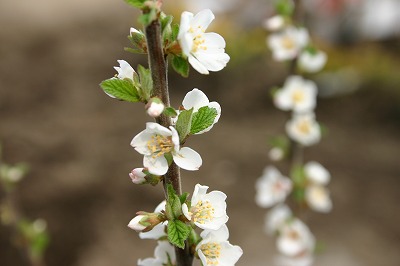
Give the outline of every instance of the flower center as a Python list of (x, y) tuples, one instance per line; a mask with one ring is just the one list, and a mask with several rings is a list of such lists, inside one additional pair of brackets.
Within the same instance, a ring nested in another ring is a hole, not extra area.
[(318, 202), (325, 202), (327, 198), (326, 196), (327, 196), (324, 189), (320, 187), (316, 187), (312, 189), (312, 198)]
[(213, 220), (215, 210), (209, 201), (202, 201), (200, 200), (192, 209), (193, 216), (193, 221), (202, 224), (211, 220), (212, 218)]
[(207, 265), (217, 265), (219, 264), (218, 259), (220, 257), (221, 253), (221, 246), (219, 243), (213, 242), (208, 242), (210, 243), (203, 244), (200, 249), (202, 249), (201, 250), (207, 259)]
[(292, 239), (292, 240), (296, 240), (300, 239), (300, 234), (298, 232), (294, 230), (290, 230), (288, 233), (288, 237)]
[(290, 36), (287, 36), (283, 37), (281, 41), (281, 45), (286, 49), (293, 49), (295, 47), (295, 43), (293, 39), (294, 38), (288, 37)]
[(305, 96), (303, 91), (299, 89), (296, 89), (292, 94), (292, 99), (294, 103), (298, 103), (297, 104), (302, 102), (303, 101), (304, 101)]
[(309, 122), (310, 121), (305, 120), (298, 122), (298, 126), (297, 126), (299, 131), (304, 134), (309, 134), (311, 131), (311, 126)]
[(150, 137), (152, 138), (147, 142), (147, 148), (151, 151), (152, 155), (152, 158), (156, 158), (162, 156), (166, 153), (169, 153), (172, 149), (174, 145), (173, 144), (172, 139), (173, 138), (160, 135), (154, 135)]
[(196, 28), (190, 27), (188, 31), (194, 35), (193, 42), (193, 44), (191, 52), (196, 52), (200, 49), (205, 50), (207, 50), (207, 46), (204, 45), (205, 41), (204, 34), (205, 31), (204, 30), (201, 26), (199, 26)]

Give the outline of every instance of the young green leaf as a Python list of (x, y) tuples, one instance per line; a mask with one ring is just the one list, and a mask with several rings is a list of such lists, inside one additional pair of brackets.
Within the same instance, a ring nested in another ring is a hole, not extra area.
[(168, 222), (167, 231), (168, 239), (170, 243), (182, 249), (183, 249), (185, 245), (185, 241), (188, 237), (191, 231), (190, 227), (183, 222), (179, 220), (174, 220), (176, 221), (170, 221)]
[(140, 97), (136, 87), (134, 85), (132, 81), (133, 80), (126, 79), (122, 80), (117, 78), (112, 78), (102, 82), (100, 85), (103, 90), (107, 94), (120, 100), (131, 102), (138, 102), (140, 101)]
[(173, 23), (171, 27), (172, 27), (171, 41), (173, 42), (173, 41), (177, 40), (178, 35), (179, 31), (179, 29), (180, 25), (176, 23)]
[(179, 197), (176, 193), (171, 184), (169, 184), (167, 185), (167, 189), (168, 197), (167, 204), (170, 205), (172, 213), (174, 218), (178, 218), (181, 214), (182, 216), (182, 207), (181, 202)]
[(188, 60), (182, 57), (175, 55), (172, 56), (172, 61), (171, 61), (173, 69), (178, 73), (184, 77), (188, 77), (189, 73), (189, 65)]
[(295, 6), (292, 0), (278, 0), (276, 3), (275, 8), (278, 14), (289, 17), (293, 14)]
[(211, 108), (207, 106), (203, 106), (205, 107), (202, 107), (195, 113), (193, 115), (190, 132), (191, 134), (195, 134), (211, 126), (214, 122), (214, 120), (217, 115), (218, 114), (216, 109), (215, 108)]
[(165, 107), (164, 114), (171, 117), (176, 117), (178, 115), (175, 109), (171, 107), (167, 107), (166, 109)]
[(140, 15), (138, 19), (141, 24), (146, 27), (153, 21), (157, 19), (157, 10), (155, 8), (151, 8), (149, 12), (144, 14)]
[(142, 54), (147, 53), (147, 46), (145, 36), (142, 32), (131, 32), (131, 33), (128, 37), (132, 45), (132, 48), (125, 48), (125, 50), (131, 52), (136, 53), (140, 53)]
[(180, 112), (176, 125), (176, 129), (178, 132), (180, 140), (181, 143), (187, 136), (191, 131), (191, 125), (193, 109), (192, 107), (190, 110), (184, 110)]
[(151, 75), (150, 69), (146, 69), (146, 68), (140, 65), (138, 65), (138, 73), (140, 78), (141, 90), (142, 98), (146, 100), (150, 99), (152, 93), (153, 87), (153, 83)]
[(180, 199), (181, 204), (184, 204), (186, 200), (189, 195), (190, 194), (186, 192), (184, 193), (179, 197)]
[(147, 0), (125, 0), (125, 2), (134, 7), (141, 9), (144, 7), (144, 2)]

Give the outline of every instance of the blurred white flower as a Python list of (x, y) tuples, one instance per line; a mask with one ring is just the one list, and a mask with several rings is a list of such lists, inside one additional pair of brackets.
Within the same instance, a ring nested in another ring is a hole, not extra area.
[(145, 180), (146, 175), (147, 174), (143, 173), (144, 168), (134, 168), (129, 174), (129, 175), (131, 179), (134, 184), (142, 184), (146, 182), (146, 178)]
[(297, 57), (302, 50), (309, 42), (309, 38), (308, 31), (304, 28), (296, 28), (291, 26), (278, 33), (271, 34), (267, 40), (267, 44), (272, 51), (274, 60), (280, 61), (291, 60)]
[(282, 226), (286, 223), (288, 219), (292, 217), (292, 213), (289, 207), (285, 204), (279, 204), (273, 208), (267, 213), (265, 223), (265, 230), (268, 234), (272, 235), (281, 229)]
[(168, 129), (156, 123), (149, 122), (145, 124), (147, 128), (135, 136), (131, 142), (131, 146), (135, 148), (135, 150), (144, 155), (143, 163), (150, 173), (156, 175), (164, 175), (168, 170), (168, 163), (164, 155), (170, 153), (172, 154), (174, 162), (180, 167), (184, 169), (193, 171), (198, 170), (202, 163), (202, 159), (198, 153), (190, 148), (186, 147), (180, 148), (178, 134), (175, 128), (171, 127)]
[(269, 158), (273, 161), (278, 161), (282, 160), (284, 156), (284, 152), (283, 149), (282, 149), (278, 147), (274, 147), (271, 149), (270, 150), (268, 154)]
[(281, 229), (278, 236), (277, 241), (277, 247), (280, 252), (285, 256), (294, 257), (306, 254), (309, 254), (313, 252), (315, 247), (315, 239), (307, 226), (299, 219), (296, 218), (287, 222)]
[(328, 189), (326, 187), (319, 185), (311, 185), (306, 187), (305, 194), (305, 198), (308, 205), (311, 209), (318, 212), (322, 212), (326, 213), (331, 211), (332, 207), (332, 203)]
[(186, 11), (182, 13), (181, 18), (180, 29), (178, 35), (178, 40), (182, 49), (183, 54), (188, 57), (189, 62), (195, 70), (202, 74), (209, 74), (209, 71), (218, 71), (224, 68), (230, 59), (229, 55), (225, 54), (225, 48), (226, 44), (224, 39), (218, 33), (205, 33), (206, 29), (215, 17), (211, 10), (207, 9), (201, 11), (195, 15), (192, 13)]
[(306, 176), (309, 181), (315, 184), (325, 185), (329, 183), (331, 176), (328, 170), (319, 163), (315, 161), (310, 161), (304, 165), (304, 172)]
[(290, 179), (282, 175), (279, 170), (272, 166), (269, 166), (264, 169), (263, 174), (256, 182), (256, 203), (261, 207), (270, 207), (277, 203), (283, 202), (292, 189), (292, 183)]
[[(157, 240), (161, 238), (162, 237), (166, 236), (165, 227), (168, 223), (168, 221), (166, 221), (156, 225), (153, 229), (147, 232), (141, 232), (139, 233), (139, 237), (142, 239), (152, 239)], [(164, 200), (155, 208), (154, 212), (156, 213), (160, 213), (163, 211), (165, 211), (166, 201)]]
[(133, 76), (135, 72), (133, 68), (131, 67), (129, 63), (128, 63), (124, 60), (117, 60), (117, 62), (121, 65), (118, 67), (114, 67), (114, 69), (118, 72), (117, 77), (120, 79), (129, 79), (133, 81)]
[(317, 50), (314, 54), (306, 50), (301, 53), (299, 57), (298, 64), (300, 68), (307, 72), (314, 73), (320, 71), (325, 65), (327, 61), (327, 57), (326, 54), (322, 51)]
[(242, 249), (239, 246), (230, 244), (228, 240), (229, 236), (229, 232), (227, 227), (225, 224), (217, 230), (204, 230), (200, 235), (203, 239), (196, 247), (196, 251), (197, 251), (203, 266), (212, 266), (216, 265), (231, 266), (235, 265), (243, 253)]
[(267, 30), (272, 31), (277, 31), (283, 29), (283, 28), (285, 25), (285, 20), (283, 16), (279, 15), (276, 15), (272, 17), (265, 20), (263, 24), (263, 25)]
[(207, 194), (208, 186), (203, 186), (198, 183), (195, 187), (191, 200), (191, 207), (189, 208), (185, 202), (182, 206), (183, 213), (188, 220), (193, 221), (194, 224), (200, 228), (204, 229), (217, 230), (228, 221), (228, 217), (226, 213), (226, 194), (220, 191), (212, 191)]
[(316, 100), (317, 90), (316, 84), (312, 81), (303, 79), (301, 76), (289, 76), (286, 80), (283, 88), (278, 90), (274, 96), (274, 102), (277, 108), (284, 110), (292, 110), (297, 113), (311, 111), (315, 108), (316, 104)]
[(155, 250), (154, 254), (155, 258), (147, 258), (143, 260), (139, 259), (137, 263), (138, 265), (139, 266), (160, 266), (171, 265), (171, 264), (168, 263), (172, 263), (172, 265), (176, 264), (175, 248), (167, 241), (158, 241), (158, 244)]
[(214, 120), (213, 124), (207, 128), (195, 134), (201, 134), (207, 132), (212, 128), (215, 123), (217, 123), (221, 115), (221, 108), (218, 102), (210, 102), (207, 96), (200, 90), (196, 88), (187, 93), (184, 98), (182, 104), (185, 110), (189, 110), (189, 109), (193, 108), (193, 114), (197, 112), (202, 107), (207, 106), (207, 107), (216, 109), (217, 113), (217, 115)]
[(289, 137), (293, 140), (305, 146), (310, 146), (320, 141), (321, 135), (319, 124), (316, 122), (314, 113), (306, 113), (304, 114), (295, 114), (291, 120), (287, 122), (286, 127), (286, 131)]

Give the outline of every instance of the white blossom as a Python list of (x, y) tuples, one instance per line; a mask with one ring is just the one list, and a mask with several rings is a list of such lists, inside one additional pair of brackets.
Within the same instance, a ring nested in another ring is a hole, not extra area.
[(235, 265), (243, 253), (242, 249), (239, 246), (230, 244), (228, 240), (229, 236), (229, 232), (227, 226), (223, 225), (217, 230), (204, 230), (200, 236), (204, 239), (196, 246), (196, 250), (201, 261), (203, 266), (212, 266), (216, 265), (227, 266), (231, 266)]
[(307, 162), (304, 166), (304, 169), (305, 175), (309, 181), (315, 184), (325, 185), (329, 183), (331, 176), (328, 170), (319, 163), (315, 161), (309, 161), (311, 162)]
[(197, 112), (201, 107), (205, 107), (206, 106), (210, 108), (214, 108), (217, 112), (217, 116), (214, 119), (214, 121), (212, 125), (205, 129), (195, 134), (201, 134), (207, 132), (212, 128), (215, 123), (217, 123), (221, 115), (221, 108), (218, 102), (212, 101), (214, 102), (210, 102), (207, 96), (200, 90), (196, 88), (192, 89), (194, 90), (188, 92), (185, 96), (183, 100), (182, 104), (185, 110), (189, 110), (193, 107), (193, 114)]
[(272, 166), (269, 166), (264, 169), (263, 174), (256, 182), (256, 203), (261, 207), (265, 207), (267, 208), (284, 201), (290, 192), (292, 188), (292, 183), (290, 179), (282, 175), (279, 170)]
[(292, 26), (285, 28), (282, 32), (274, 33), (270, 35), (267, 41), (269, 47), (272, 51), (274, 60), (280, 61), (291, 60), (297, 57), (299, 54), (308, 43), (309, 39), (308, 31), (304, 28), (296, 28)]
[(279, 15), (276, 15), (272, 17), (265, 20), (263, 25), (267, 30), (272, 31), (277, 31), (283, 29), (283, 28), (285, 25), (285, 20), (283, 16)]
[(273, 161), (279, 161), (283, 159), (285, 154), (284, 155), (284, 150), (281, 148), (277, 147), (273, 147), (272, 150), (271, 148), (268, 154), (269, 158)]
[(190, 171), (198, 170), (202, 163), (202, 159), (198, 153), (190, 148), (186, 147), (180, 148), (178, 134), (175, 128), (171, 126), (169, 129), (162, 126), (156, 123), (148, 122), (146, 125), (146, 129), (141, 132), (132, 139), (131, 145), (137, 151), (144, 156), (143, 163), (150, 173), (156, 175), (164, 175), (168, 170), (168, 162), (164, 155), (167, 154), (171, 154), (175, 163), (182, 168)]
[[(168, 223), (168, 221), (166, 221), (156, 225), (153, 229), (147, 232), (141, 232), (139, 233), (139, 237), (142, 239), (152, 239), (157, 240), (161, 238), (162, 237), (166, 236), (165, 228)], [(154, 212), (156, 213), (160, 213), (163, 211), (165, 211), (166, 201), (164, 200), (155, 208)]]
[(312, 81), (303, 79), (301, 76), (289, 76), (285, 82), (283, 88), (278, 90), (274, 96), (274, 102), (277, 108), (284, 110), (292, 110), (297, 113), (301, 113), (311, 111), (315, 108), (316, 104), (316, 100), (317, 90), (316, 84)]
[(307, 51), (302, 52), (299, 57), (298, 64), (300, 68), (307, 72), (314, 73), (320, 71), (325, 65), (327, 61), (327, 56), (325, 55), (327, 54), (322, 51), (317, 51), (314, 53), (312, 53), (306, 50)]
[(293, 118), (287, 122), (286, 127), (286, 131), (289, 137), (293, 140), (305, 146), (310, 146), (320, 141), (321, 135), (319, 124), (316, 122), (314, 113), (305, 113), (303, 114), (294, 114)]
[(308, 205), (311, 209), (318, 212), (322, 212), (326, 213), (331, 211), (332, 207), (332, 203), (328, 189), (326, 187), (319, 185), (310, 185), (306, 188), (305, 193), (305, 198)]
[(217, 230), (228, 221), (228, 217), (226, 213), (226, 194), (220, 191), (212, 191), (207, 194), (208, 186), (203, 186), (198, 183), (195, 187), (191, 200), (191, 204), (190, 209), (186, 203), (182, 204), (182, 209), (183, 213), (187, 219), (191, 221), (200, 228), (204, 229)]
[(147, 174), (143, 173), (144, 168), (134, 168), (129, 174), (129, 175), (131, 179), (134, 184), (142, 184), (146, 182), (146, 178), (145, 180), (146, 175)]
[(315, 245), (315, 239), (307, 226), (299, 219), (296, 218), (287, 222), (281, 229), (278, 236), (277, 241), (277, 247), (280, 252), (284, 255), (290, 257), (294, 257), (306, 254), (310, 254), (314, 251)]
[(271, 235), (275, 233), (280, 230), (281, 227), (292, 217), (292, 213), (289, 207), (285, 204), (279, 204), (273, 208), (267, 213), (265, 221), (265, 231), (269, 234)]
[(147, 226), (145, 226), (140, 223), (142, 219), (146, 217), (145, 215), (137, 215), (129, 222), (128, 227), (138, 232), (140, 232), (144, 230)]
[(141, 259), (138, 260), (138, 266), (156, 266), (175, 265), (176, 263), (175, 249), (174, 248), (168, 241), (158, 241), (158, 245), (155, 249), (154, 256), (156, 257), (152, 258), (147, 258), (143, 260)]
[(195, 15), (192, 13), (186, 11), (182, 13), (181, 18), (180, 29), (178, 35), (178, 40), (182, 49), (183, 54), (188, 57), (189, 62), (195, 70), (202, 74), (209, 74), (209, 71), (218, 71), (224, 68), (230, 59), (229, 55), (225, 54), (225, 49), (226, 43), (222, 36), (216, 33), (205, 33), (206, 29), (215, 17), (211, 10), (205, 9)]
[(133, 76), (135, 72), (135, 70), (131, 67), (129, 63), (124, 60), (117, 60), (117, 62), (121, 65), (118, 67), (114, 67), (114, 69), (118, 72), (117, 77), (120, 79), (129, 79), (133, 81)]

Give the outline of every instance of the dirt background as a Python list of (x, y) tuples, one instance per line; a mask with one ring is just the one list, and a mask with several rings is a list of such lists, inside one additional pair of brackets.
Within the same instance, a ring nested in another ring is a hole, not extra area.
[[(0, 139), (3, 145), (5, 160), (11, 163), (28, 162), (31, 170), (16, 192), (17, 203), (23, 213), (32, 218), (41, 217), (47, 220), (51, 238), (51, 244), (45, 257), (48, 266), (86, 266), (135, 265), (138, 258), (152, 257), (155, 242), (142, 240), (125, 226), (138, 210), (151, 211), (163, 197), (162, 187), (136, 186), (131, 183), (127, 174), (132, 168), (140, 166), (142, 158), (129, 145), (131, 139), (144, 128), (144, 123), (151, 120), (146, 116), (142, 105), (118, 102), (106, 96), (97, 84), (115, 74), (113, 68), (117, 59), (125, 59), (134, 65), (145, 64), (146, 57), (125, 53), (122, 48), (128, 45), (126, 38), (129, 29), (136, 21), (136, 13), (121, 1), (53, 1), (19, 2), (4, 0), (0, 3), (0, 80)], [(306, 150), (306, 160), (317, 160), (329, 169), (333, 177), (330, 187), (335, 207), (331, 214), (310, 213), (309, 226), (326, 248), (317, 258), (315, 266), (397, 266), (400, 262), (400, 218), (398, 206), (400, 199), (399, 187), (400, 109), (394, 91), (399, 89), (399, 84), (385, 83), (371, 83), (362, 79), (360, 90), (350, 95), (320, 100), (317, 112), (318, 119), (330, 129), (320, 144)], [(171, 73), (170, 87), (173, 105), (178, 107), (186, 92), (196, 87), (206, 92), (210, 99), (218, 101), (222, 107), (222, 118), (210, 133), (189, 139), (188, 145), (198, 151), (203, 157), (203, 167), (197, 172), (182, 172), (184, 190), (192, 192), (195, 183), (208, 184), (212, 190), (223, 190), (228, 196), (228, 209), (231, 243), (240, 245), (245, 253), (237, 265), (270, 265), (275, 252), (274, 241), (262, 232), (265, 211), (254, 204), (254, 183), (268, 163), (267, 137), (283, 132), (286, 115), (273, 107), (267, 88), (282, 82), (285, 74), (280, 66), (270, 62), (267, 48), (264, 53), (230, 65), (223, 71), (203, 77), (191, 71), (191, 77), (185, 80)], [(15, 249), (9, 245), (8, 233), (0, 229), (0, 266), (22, 266)], [(392, 57), (399, 59), (399, 52), (395, 50)]]

